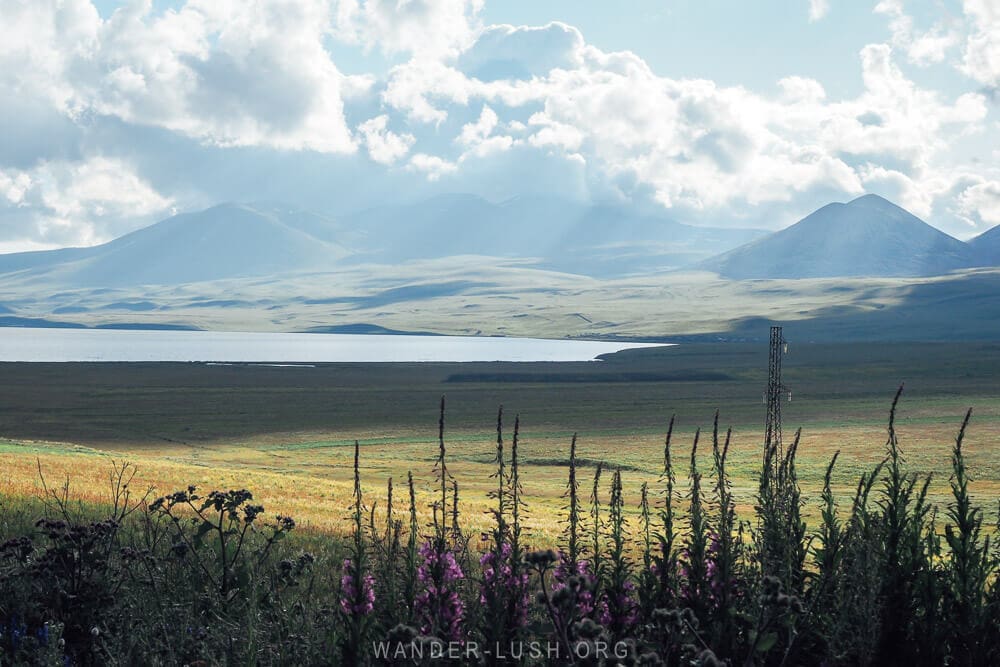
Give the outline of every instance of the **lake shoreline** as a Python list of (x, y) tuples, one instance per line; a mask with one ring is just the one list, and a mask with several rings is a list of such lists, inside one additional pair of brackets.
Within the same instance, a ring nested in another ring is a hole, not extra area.
[(296, 363), (485, 362), (492, 361), (525, 362), (590, 361), (621, 350), (659, 346), (655, 343), (558, 339), (371, 333), (292, 333), (165, 330), (78, 329), (9, 327), (0, 329), (0, 362), (163, 362)]

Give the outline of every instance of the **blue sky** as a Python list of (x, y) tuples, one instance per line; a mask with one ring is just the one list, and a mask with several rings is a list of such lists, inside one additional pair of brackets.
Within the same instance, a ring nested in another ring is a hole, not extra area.
[(636, 0), (626, 3), (511, 0), (178, 0), (174, 1), (0, 0), (0, 118), (8, 129), (0, 145), (0, 252), (97, 243), (176, 212), (227, 201), (280, 200), (334, 215), (378, 204), (403, 203), (445, 192), (471, 192), (495, 201), (525, 193), (656, 209), (687, 223), (781, 228), (829, 201), (845, 201), (869, 191), (884, 195), (949, 233), (965, 239), (1000, 222), (1000, 11), (993, 0), (792, 0), (743, 3), (718, 0)]

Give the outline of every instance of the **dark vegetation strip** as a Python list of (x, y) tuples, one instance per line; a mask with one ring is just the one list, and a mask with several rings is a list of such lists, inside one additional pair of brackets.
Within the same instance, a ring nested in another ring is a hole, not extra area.
[(663, 382), (715, 382), (733, 380), (731, 376), (723, 373), (703, 371), (703, 372), (690, 371), (669, 373), (633, 372), (561, 373), (517, 373), (509, 372), (487, 373), (459, 373), (450, 375), (445, 379), (446, 383), (606, 383)]
[[(761, 426), (761, 387), (766, 385), (766, 351), (759, 345), (727, 344), (693, 344), (667, 348), (624, 351), (599, 363), (317, 364), (315, 369), (185, 363), (0, 364), (0, 433), (3, 437), (97, 444), (175, 441), (201, 443), (275, 433), (304, 433), (303, 439), (316, 440), (315, 433), (329, 431), (344, 437), (370, 434), (371, 428), (422, 433), (429, 425), (426, 408), (441, 392), (449, 394), (449, 423), (453, 429), (474, 434), (493, 418), (489, 406), (501, 403), (519, 411), (533, 426), (548, 432), (654, 432), (661, 428), (663, 414), (685, 415), (684, 429), (706, 424), (703, 418), (721, 404), (732, 423), (744, 430)], [(907, 344), (794, 344), (785, 363), (785, 381), (794, 391), (794, 400), (786, 408), (787, 419), (808, 429), (845, 420), (876, 425), (882, 422), (882, 400), (903, 380), (907, 381), (909, 413), (944, 400), (977, 408), (977, 420), (994, 419), (1000, 395), (1000, 345), (995, 343)], [(600, 382), (601, 374), (727, 375), (731, 381)], [(446, 382), (457, 373), (484, 376), (511, 373), (524, 376), (525, 382)], [(589, 376), (594, 381), (557, 384), (533, 379), (563, 374)]]

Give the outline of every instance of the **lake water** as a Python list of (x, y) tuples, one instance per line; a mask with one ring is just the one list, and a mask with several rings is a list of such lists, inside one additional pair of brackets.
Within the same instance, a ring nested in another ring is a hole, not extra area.
[(0, 361), (61, 362), (138, 362), (142, 361), (316, 363), (329, 362), (444, 362), (493, 361), (588, 361), (599, 355), (624, 349), (657, 346), (653, 344), (616, 342), (517, 338), (341, 334), (254, 333), (238, 332), (113, 330), (0, 327)]

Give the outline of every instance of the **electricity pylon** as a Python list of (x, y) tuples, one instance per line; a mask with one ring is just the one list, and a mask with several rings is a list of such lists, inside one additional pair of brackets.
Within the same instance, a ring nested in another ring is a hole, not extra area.
[(782, 396), (787, 390), (781, 379), (782, 357), (787, 351), (787, 343), (782, 334), (782, 326), (772, 326), (770, 330), (770, 336), (768, 384), (765, 398), (767, 409), (765, 427), (765, 462), (774, 465), (780, 464), (784, 454), (782, 444), (782, 431), (781, 400)]

